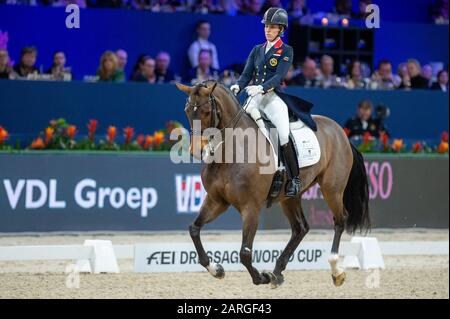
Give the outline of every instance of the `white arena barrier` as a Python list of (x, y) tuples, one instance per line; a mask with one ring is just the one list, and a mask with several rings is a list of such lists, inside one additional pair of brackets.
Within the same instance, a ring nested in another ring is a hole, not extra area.
[[(161, 272), (204, 271), (203, 267), (198, 264), (196, 251), (192, 242), (168, 243), (150, 243), (130, 245), (112, 245), (111, 241), (88, 240), (82, 245), (7, 246), (0, 246), (0, 262), (5, 261), (62, 260), (71, 260), (78, 261), (78, 271), (97, 273), (111, 272), (116, 274), (119, 270), (116, 259), (134, 259), (134, 271), (139, 272)], [(392, 255), (449, 255), (449, 241), (415, 241), (379, 242), (372, 238), (353, 237), (350, 242), (342, 242), (339, 253), (344, 267), (361, 269), (384, 268), (383, 256)], [(328, 259), (331, 242), (310, 242), (306, 241), (301, 243), (288, 265), (287, 270), (329, 269)], [(212, 261), (221, 263), (227, 271), (244, 270), (239, 260), (240, 242), (205, 242), (204, 247)], [(273, 269), (276, 259), (287, 244), (283, 242), (256, 242), (253, 250), (255, 266), (261, 269)]]

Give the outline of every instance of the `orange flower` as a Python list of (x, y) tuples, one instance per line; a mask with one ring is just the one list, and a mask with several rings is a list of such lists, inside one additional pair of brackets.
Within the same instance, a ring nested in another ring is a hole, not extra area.
[(77, 131), (77, 129), (75, 125), (69, 125), (67, 129), (67, 134), (69, 138), (73, 140)]
[(88, 136), (90, 141), (93, 142), (94, 140), (94, 136), (97, 128), (98, 122), (98, 121), (94, 119), (90, 119), (88, 125), (87, 124), (88, 132)]
[(45, 144), (43, 140), (41, 140), (43, 139), (39, 137), (33, 141), (31, 145), (31, 148), (34, 149), (43, 149), (45, 148)]
[(442, 141), (439, 145), (437, 149), (437, 152), (443, 154), (443, 153), (447, 153), (449, 150), (449, 146), (448, 142)]
[(51, 141), (53, 137), (54, 132), (54, 128), (50, 127), (47, 127), (45, 131), (45, 145), (48, 145)]
[(0, 126), (0, 145), (3, 144), (4, 141), (8, 138), (9, 134), (7, 130)]
[(414, 153), (418, 153), (422, 151), (423, 150), (423, 146), (421, 142), (417, 141), (419, 142), (417, 142), (414, 144), (413, 144), (412, 148), (412, 152)]
[(150, 149), (151, 145), (152, 146), (154, 142), (154, 137), (151, 135), (147, 135), (145, 138), (145, 142), (143, 148), (146, 150)]
[(109, 144), (113, 144), (114, 142), (115, 136), (116, 138), (117, 131), (116, 127), (112, 126), (109, 126), (107, 130), (107, 140)]
[(158, 146), (162, 143), (164, 142), (164, 133), (162, 132), (155, 132), (154, 135), (154, 141), (156, 145), (157, 146)]
[(403, 140), (401, 139), (394, 139), (392, 146), (393, 150), (396, 152), (400, 152), (403, 146)]
[(141, 146), (143, 145), (145, 138), (146, 137), (142, 134), (139, 134), (136, 139), (136, 143)]
[(134, 129), (130, 127), (127, 127), (123, 129), (125, 140), (125, 144), (127, 145), (131, 142), (132, 138), (134, 135)]

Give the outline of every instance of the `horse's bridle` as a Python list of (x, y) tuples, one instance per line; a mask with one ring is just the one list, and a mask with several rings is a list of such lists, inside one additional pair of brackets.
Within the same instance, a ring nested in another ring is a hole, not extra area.
[[(194, 110), (194, 112), (200, 107), (204, 105), (209, 103), (211, 106), (211, 113), (210, 124), (215, 123), (214, 124), (213, 128), (217, 128), (221, 120), (219, 114), (218, 116), (217, 107), (217, 102), (216, 98), (213, 94), (213, 92), (211, 92), (207, 101), (206, 101), (201, 104), (191, 104), (188, 102), (186, 103), (187, 107), (192, 107)], [(242, 108), (239, 111), (231, 121), (221, 129), (220, 128), (221, 133), (224, 129), (229, 128), (232, 123), (231, 129), (232, 128), (234, 129), (236, 125), (239, 121), (246, 109)], [(198, 85), (200, 86), (205, 87), (207, 86), (203, 83), (202, 83)], [(192, 127), (191, 130), (192, 134), (196, 133)], [(200, 134), (202, 134), (202, 131), (200, 131)]]

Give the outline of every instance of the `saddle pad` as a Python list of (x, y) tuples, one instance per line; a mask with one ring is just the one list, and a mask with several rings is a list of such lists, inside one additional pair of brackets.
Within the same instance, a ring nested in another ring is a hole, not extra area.
[[(299, 121), (290, 123), (290, 134), (293, 138), (295, 142), (295, 146), (297, 151), (299, 167), (301, 168), (313, 165), (317, 163), (320, 159), (321, 153), (320, 146), (317, 138), (313, 130), (304, 124), (302, 121), (298, 120)], [(268, 140), (272, 148), (275, 159), (275, 163), (278, 163), (278, 150), (275, 150), (274, 146), (273, 139), (275, 137), (270, 135), (267, 126), (265, 129), (261, 129), (264, 135)], [(284, 167), (281, 161), (280, 162), (278, 169)]]

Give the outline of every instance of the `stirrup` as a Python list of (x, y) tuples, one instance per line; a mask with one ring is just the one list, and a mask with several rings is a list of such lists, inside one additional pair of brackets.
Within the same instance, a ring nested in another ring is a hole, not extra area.
[(288, 180), (285, 187), (285, 197), (295, 197), (300, 193), (301, 187), (300, 180), (298, 176), (295, 176), (292, 180)]

